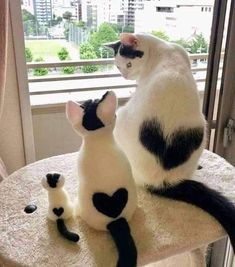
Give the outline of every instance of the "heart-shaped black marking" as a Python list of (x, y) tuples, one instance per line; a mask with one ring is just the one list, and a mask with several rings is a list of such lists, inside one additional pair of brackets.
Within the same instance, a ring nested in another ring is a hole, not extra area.
[(51, 188), (56, 188), (57, 183), (60, 177), (60, 174), (56, 173), (49, 173), (46, 175), (47, 181), (48, 183)]
[(104, 214), (109, 217), (116, 218), (119, 216), (125, 207), (127, 203), (128, 199), (128, 192), (125, 188), (121, 188), (117, 190), (116, 190), (112, 196), (110, 196), (105, 193), (100, 192), (94, 194), (92, 200), (93, 200), (93, 204), (98, 211)]
[(149, 152), (153, 154), (160, 163), (165, 170), (169, 170), (177, 167), (182, 164), (186, 162), (194, 151), (199, 148), (201, 144), (203, 139), (204, 131), (203, 127), (190, 128), (186, 129), (180, 128), (176, 130), (170, 135), (164, 136), (163, 132), (163, 128), (161, 124), (155, 119), (152, 120), (144, 121), (141, 126), (140, 129), (139, 137), (142, 144)]
[(53, 208), (53, 212), (56, 216), (60, 217), (63, 213), (64, 211), (63, 207), (59, 207), (61, 208)]

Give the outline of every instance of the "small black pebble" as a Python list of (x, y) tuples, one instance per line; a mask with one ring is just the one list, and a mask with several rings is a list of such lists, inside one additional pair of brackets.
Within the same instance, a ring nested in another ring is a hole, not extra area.
[(31, 205), (27, 205), (24, 210), (24, 212), (29, 213), (27, 214), (32, 213), (37, 209), (37, 206), (33, 204), (29, 204)]
[(198, 165), (197, 170), (201, 170), (203, 167), (200, 165)]

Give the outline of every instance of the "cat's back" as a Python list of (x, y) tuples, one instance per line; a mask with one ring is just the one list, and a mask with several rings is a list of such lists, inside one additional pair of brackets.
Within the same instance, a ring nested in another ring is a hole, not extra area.
[[(95, 186), (99, 184), (112, 190), (112, 187), (110, 188), (110, 184), (114, 185), (113, 186), (122, 185), (126, 183), (129, 183), (132, 179), (131, 169), (128, 161), (124, 153), (115, 142), (108, 142), (98, 142), (94, 144), (90, 145), (85, 145), (83, 144), (78, 154), (78, 167), (79, 165), (78, 173), (80, 178), (80, 182), (85, 184), (96, 181)], [(99, 178), (97, 181), (97, 176)]]
[(156, 65), (148, 75), (138, 81), (138, 83), (136, 91), (126, 105), (118, 111), (118, 124), (125, 121), (132, 121), (137, 128), (140, 123), (147, 118), (157, 118), (166, 127), (170, 127), (172, 130), (181, 126), (189, 126), (204, 125), (204, 120), (201, 111), (199, 96), (197, 89), (196, 84), (191, 72), (189, 60), (186, 52), (179, 47), (172, 44), (172, 48), (166, 56), (160, 62), (156, 62)]

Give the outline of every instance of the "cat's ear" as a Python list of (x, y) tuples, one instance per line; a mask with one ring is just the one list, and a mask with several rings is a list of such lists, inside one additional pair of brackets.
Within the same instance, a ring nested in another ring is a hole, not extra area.
[(66, 105), (66, 115), (71, 124), (74, 125), (81, 123), (83, 118), (84, 113), (83, 108), (80, 107), (79, 104), (73, 101), (68, 101)]
[(121, 44), (119, 40), (118, 41), (106, 43), (102, 45), (105, 47), (110, 48), (114, 50), (115, 51), (117, 51), (120, 45)]
[(134, 34), (130, 33), (121, 33), (120, 36), (120, 40), (122, 44), (134, 47), (137, 47), (139, 42), (137, 38)]
[(109, 91), (104, 95), (103, 95), (102, 99), (101, 99), (96, 111), (97, 115), (102, 121), (104, 123), (109, 123), (113, 120), (117, 106), (117, 99), (115, 94), (113, 91)]

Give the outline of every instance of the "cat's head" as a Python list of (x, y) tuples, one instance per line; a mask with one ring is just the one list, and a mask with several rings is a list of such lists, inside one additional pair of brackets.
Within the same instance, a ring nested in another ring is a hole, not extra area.
[(116, 117), (115, 113), (117, 106), (117, 99), (115, 93), (111, 91), (107, 91), (101, 99), (91, 100), (86, 100), (83, 104), (79, 105), (78, 103), (72, 101), (68, 101), (66, 107), (66, 114), (69, 121), (72, 125), (76, 132), (82, 136), (95, 132), (102, 129), (107, 129), (112, 131), (114, 127), (115, 123), (115, 119)]
[(149, 52), (148, 40), (151, 35), (143, 34), (122, 33), (120, 36), (120, 40), (112, 43), (105, 44), (105, 46), (113, 49), (115, 58), (115, 64), (121, 73), (123, 77), (127, 79), (132, 80), (138, 79), (141, 73), (143, 73), (143, 69), (145, 68), (148, 60)]

